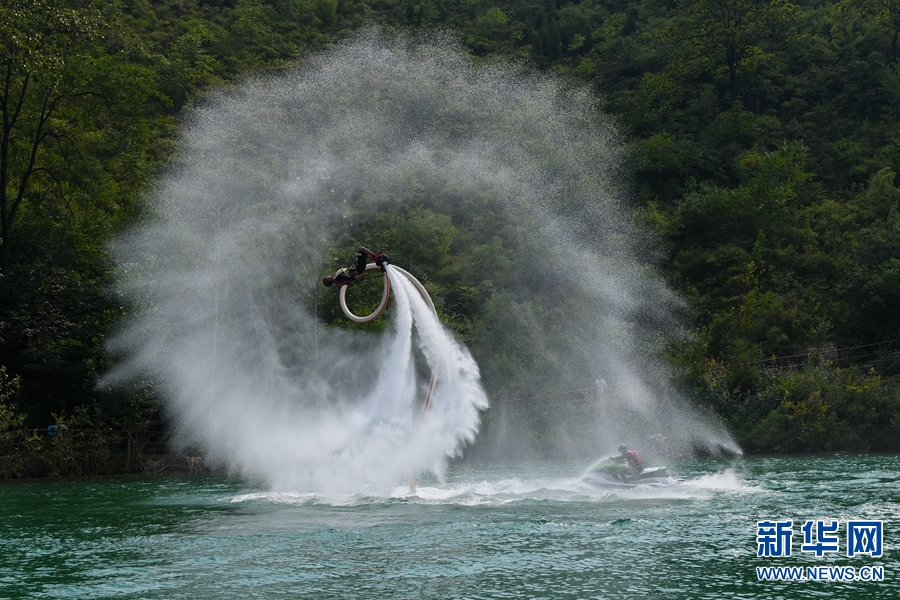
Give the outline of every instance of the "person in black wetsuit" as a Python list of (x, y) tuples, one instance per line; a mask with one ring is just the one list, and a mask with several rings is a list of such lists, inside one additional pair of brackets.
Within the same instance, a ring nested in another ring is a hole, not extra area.
[(323, 283), (326, 287), (334, 285), (340, 287), (351, 284), (367, 275), (366, 270), (367, 261), (371, 259), (383, 272), (388, 261), (388, 257), (383, 253), (377, 254), (366, 248), (361, 245), (357, 250), (356, 264), (338, 270), (334, 275), (323, 278)]

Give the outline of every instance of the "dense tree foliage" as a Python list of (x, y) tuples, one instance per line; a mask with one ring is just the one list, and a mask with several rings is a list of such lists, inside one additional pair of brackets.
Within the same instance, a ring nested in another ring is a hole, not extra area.
[[(694, 334), (666, 352), (688, 392), (727, 420), (744, 446), (758, 450), (893, 449), (900, 447), (897, 344), (900, 337), (900, 144), (900, 73), (897, 61), (900, 12), (896, 1), (787, 2), (783, 0), (420, 0), (11, 0), (0, 5), (0, 222), (0, 433), (71, 417), (123, 431), (161, 426), (149, 387), (127, 394), (97, 389), (98, 375), (110, 365), (103, 340), (124, 309), (106, 290), (111, 268), (105, 244), (141, 212), (141, 193), (170, 158), (182, 110), (212, 89), (227, 86), (248, 74), (278, 70), (368, 22), (400, 29), (438, 26), (452, 30), (475, 57), (510, 56), (592, 86), (629, 138), (633, 191), (642, 218), (659, 232), (664, 250), (658, 266), (687, 300), (686, 319)], [(436, 258), (464, 247), (471, 262), (489, 254), (498, 266), (509, 260), (503, 231), (461, 244), (451, 216), (411, 212), (379, 223), (383, 244), (401, 248), (425, 229), (438, 246), (421, 254), (421, 262), (446, 300), (445, 318), (474, 349), (508, 314), (488, 283), (466, 282), (449, 262)], [(521, 352), (513, 344), (481, 353), (487, 377)]]

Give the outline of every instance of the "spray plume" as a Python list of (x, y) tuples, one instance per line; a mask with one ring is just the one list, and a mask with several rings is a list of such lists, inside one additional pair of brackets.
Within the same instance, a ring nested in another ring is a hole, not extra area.
[[(679, 302), (647, 265), (652, 246), (634, 221), (621, 183), (624, 146), (611, 122), (594, 108), (590, 93), (506, 64), (476, 65), (444, 34), (412, 40), (366, 31), (326, 52), (311, 56), (293, 72), (248, 81), (193, 110), (175, 164), (161, 179), (150, 198), (154, 216), (116, 242), (120, 291), (132, 302), (133, 313), (112, 344), (123, 357), (110, 382), (150, 376), (159, 386), (183, 441), (201, 445), (206, 457), (242, 474), (263, 475), (273, 487), (337, 493), (368, 490), (381, 493), (416, 471), (432, 470), (440, 474), (446, 459), (473, 441), (487, 400), (473, 355), (431, 316), (414, 287), (397, 277), (388, 328), (379, 334), (323, 324), (320, 278), (333, 264), (336, 247), (351, 247), (349, 237), (376, 229), (386, 215), (404, 215), (428, 226), (429, 216), (449, 217), (456, 238), (442, 246), (426, 235), (416, 238), (421, 247), (385, 248), (395, 260), (464, 249), (471, 261), (456, 267), (456, 277), (476, 291), (482, 323), (465, 337), (484, 371), (485, 383), (501, 401), (522, 391), (590, 384), (597, 373), (606, 373), (629, 417), (608, 416), (577, 441), (561, 441), (575, 448), (617, 443), (661, 413), (654, 382), (667, 379), (665, 369), (646, 349), (670, 336)], [(668, 398), (665, 404), (666, 435), (687, 446), (735, 447), (714, 421)], [(439, 371), (432, 411), (419, 421), (424, 363)], [(493, 447), (509, 447), (497, 422), (492, 425)]]

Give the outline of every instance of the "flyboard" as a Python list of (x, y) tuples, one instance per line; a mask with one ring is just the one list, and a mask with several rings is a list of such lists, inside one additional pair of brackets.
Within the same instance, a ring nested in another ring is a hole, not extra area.
[[(358, 323), (365, 323), (376, 319), (385, 309), (390, 296), (391, 286), (390, 275), (386, 268), (383, 272), (383, 292), (381, 300), (376, 308), (371, 314), (364, 316), (355, 315), (349, 308), (346, 299), (347, 291), (350, 286), (345, 285), (340, 288), (339, 300), (343, 313), (351, 320)], [(412, 275), (404, 269), (395, 265), (391, 265), (392, 270), (409, 281), (423, 297), (433, 314), (437, 317), (437, 312), (432, 300), (422, 284)], [(421, 417), (424, 418), (429, 407), (436, 382), (435, 374), (432, 373)], [(374, 263), (367, 263), (366, 271), (374, 270), (381, 268)], [(414, 475), (410, 481), (410, 488), (413, 493), (417, 490)]]

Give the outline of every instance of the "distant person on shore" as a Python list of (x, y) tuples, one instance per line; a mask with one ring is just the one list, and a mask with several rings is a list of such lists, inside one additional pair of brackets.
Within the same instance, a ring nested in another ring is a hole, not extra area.
[(624, 479), (633, 475), (640, 474), (643, 470), (642, 462), (635, 451), (629, 450), (625, 445), (621, 445), (617, 448), (621, 456), (609, 457), (610, 460), (625, 467), (619, 474)]
[(349, 285), (360, 279), (364, 278), (367, 274), (366, 269), (367, 261), (372, 260), (383, 272), (390, 259), (384, 253), (376, 254), (365, 247), (361, 246), (357, 250), (356, 264), (338, 270), (334, 275), (323, 278), (323, 284), (327, 287), (334, 285), (338, 287)]

